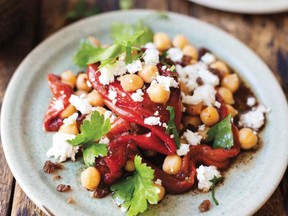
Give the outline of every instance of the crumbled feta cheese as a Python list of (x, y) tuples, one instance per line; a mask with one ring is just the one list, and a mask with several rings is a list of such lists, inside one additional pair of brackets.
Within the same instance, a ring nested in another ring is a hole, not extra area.
[(200, 136), (196, 131), (195, 133), (191, 131), (188, 128), (185, 133), (184, 131), (183, 137), (186, 138), (186, 139), (190, 145), (196, 145), (200, 144), (200, 142), (202, 138), (202, 136)]
[(169, 58), (174, 62), (181, 62), (183, 55), (184, 55), (182, 51), (178, 48), (170, 48), (167, 52), (168, 56), (167, 54), (167, 58)]
[(167, 66), (165, 65), (161, 67), (162, 70), (166, 70), (167, 68)]
[(210, 53), (205, 53), (201, 58), (200, 60), (206, 64), (208, 65), (216, 61), (216, 59), (214, 55)]
[(147, 64), (155, 65), (159, 63), (159, 51), (157, 49), (153, 48), (149, 48), (145, 50), (143, 60), (144, 58), (144, 62)]
[(151, 83), (151, 87), (154, 83), (158, 83), (162, 85), (163, 85), (166, 91), (170, 91), (170, 87), (178, 88), (178, 84), (179, 85), (177, 81), (172, 77), (163, 76), (157, 75), (159, 76), (156, 76), (154, 80)]
[(162, 125), (162, 128), (163, 126), (166, 130), (168, 127), (168, 125), (164, 122)]
[(112, 102), (114, 105), (117, 101), (116, 96), (117, 98), (117, 92), (111, 89), (109, 89), (108, 93), (108, 97)]
[(86, 98), (84, 98), (85, 96), (83, 97), (82, 95), (79, 97), (75, 95), (71, 95), (69, 99), (69, 102), (79, 111), (83, 114), (88, 114), (92, 111), (92, 107)]
[(174, 138), (174, 134), (171, 134), (170, 137), (172, 140)]
[(106, 110), (104, 114), (104, 118), (107, 119), (109, 118), (110, 119), (110, 123), (112, 123), (116, 120), (117, 116), (110, 111), (108, 110)]
[(126, 96), (126, 93), (121, 93), (121, 96), (124, 97)]
[(143, 46), (147, 49), (156, 49), (156, 45), (155, 47), (154, 43), (150, 42), (147, 43)]
[(210, 182), (214, 177), (215, 176), (220, 179), (221, 175), (220, 173), (215, 166), (205, 166), (201, 165), (200, 167), (196, 169), (198, 182), (198, 189), (203, 190), (201, 191), (207, 192), (209, 191), (212, 185), (212, 182)]
[(159, 111), (157, 109), (154, 114), (156, 116), (160, 115), (159, 114)]
[(199, 76), (202, 80), (204, 84), (209, 84), (213, 86), (215, 86), (219, 85), (219, 77), (213, 74), (209, 71), (206, 68), (205, 70), (201, 70), (199, 73)]
[(213, 86), (209, 85), (203, 85), (198, 87), (194, 90), (194, 94), (192, 96), (188, 95), (183, 94), (185, 93), (181, 93), (182, 95), (182, 102), (186, 104), (192, 105), (196, 105), (202, 102), (207, 106), (211, 106), (211, 105), (215, 104), (215, 99), (216, 91)]
[(256, 99), (253, 97), (248, 97), (247, 100), (247, 105), (251, 107), (253, 107), (256, 103)]
[(217, 101), (215, 101), (214, 106), (219, 109), (221, 108), (221, 103)]
[(66, 117), (63, 121), (64, 124), (69, 125), (74, 124), (78, 117), (78, 113), (75, 113), (73, 114), (67, 118)]
[(177, 149), (176, 153), (178, 154), (176, 155), (182, 156), (186, 155), (189, 151), (189, 145), (187, 144), (181, 144), (179, 149)]
[(142, 64), (140, 60), (136, 60), (126, 66), (129, 73), (135, 73), (141, 70), (142, 70)]
[(68, 143), (67, 140), (71, 140), (75, 138), (75, 135), (71, 134), (61, 133), (59, 133), (58, 132), (53, 135), (53, 143), (52, 147), (48, 150), (47, 154), (48, 158), (54, 156), (56, 160), (57, 159), (59, 158), (59, 162), (61, 162), (65, 161), (69, 158), (71, 158), (72, 161), (75, 161), (75, 155), (78, 151), (79, 147), (77, 146), (73, 146)]
[(115, 77), (113, 76), (121, 76), (125, 74), (127, 70), (126, 67), (126, 65), (124, 61), (118, 60), (120, 61), (116, 61), (114, 64), (110, 64), (103, 67), (100, 70), (99, 82), (104, 85), (108, 85), (110, 83), (114, 82)]
[(160, 125), (161, 127), (160, 117), (151, 116), (149, 117), (144, 119), (144, 124), (151, 125)]
[(155, 182), (155, 184), (162, 185), (162, 180), (161, 179), (157, 179)]
[(267, 109), (262, 105), (260, 105), (258, 106), (253, 108), (252, 110), (245, 113), (240, 116), (239, 125), (240, 126), (251, 128), (257, 131), (260, 128), (264, 125), (265, 117), (265, 113), (267, 113)]
[(110, 139), (109, 141), (108, 137), (105, 136), (103, 137), (99, 140), (99, 143), (104, 144), (109, 144), (110, 143)]
[(198, 129), (200, 131), (204, 131), (206, 127), (205, 124), (203, 124), (199, 126)]
[(62, 101), (60, 100), (54, 100), (54, 107), (55, 109), (60, 110), (64, 109), (64, 105)]
[(139, 89), (131, 95), (132, 100), (136, 102), (142, 102), (144, 98), (142, 97), (144, 94), (142, 90), (140, 89)]

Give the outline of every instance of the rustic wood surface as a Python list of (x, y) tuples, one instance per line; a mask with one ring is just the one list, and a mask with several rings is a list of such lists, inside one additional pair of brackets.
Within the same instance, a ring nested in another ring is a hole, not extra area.
[[(228, 32), (246, 44), (262, 58), (272, 70), (284, 89), (287, 97), (288, 89), (288, 13), (284, 13), (272, 15), (243, 15), (219, 11), (200, 6), (185, 0), (134, 0), (134, 8), (147, 8), (173, 11), (195, 17), (217, 26)], [(77, 0), (63, 0), (59, 1), (43, 0), (31, 0), (26, 2), (22, 28), (17, 30), (15, 36), (10, 38), (0, 45), (0, 107), (2, 104), (4, 93), (10, 79), (18, 65), (29, 52), (32, 49), (40, 42), (56, 31), (70, 23), (65, 20), (65, 14), (76, 4)], [(41, 215), (45, 214), (33, 204), (15, 181), (6, 163), (2, 148), (0, 148), (0, 215), (16, 215), (18, 216)], [(288, 173), (286, 170), (286, 174), (275, 192), (267, 202), (255, 215), (258, 216), (287, 215), (288, 209)], [(89, 0), (89, 4), (98, 5), (102, 12), (119, 9), (119, 2), (116, 0)]]

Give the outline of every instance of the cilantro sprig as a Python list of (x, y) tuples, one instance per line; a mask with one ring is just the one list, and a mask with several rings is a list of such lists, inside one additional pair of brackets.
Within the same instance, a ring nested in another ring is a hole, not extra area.
[(102, 157), (107, 156), (108, 153), (107, 146), (106, 144), (100, 144), (102, 143), (96, 144), (97, 143), (92, 143), (88, 145), (87, 146), (83, 151), (83, 159), (86, 166), (89, 166), (94, 165), (95, 161), (95, 157), (99, 157), (100, 156)]
[(215, 188), (217, 183), (223, 180), (223, 177), (218, 178), (214, 175), (213, 179), (209, 181), (212, 183), (211, 189), (212, 199), (213, 201), (216, 205), (220, 205), (219, 204), (215, 196)]
[(219, 148), (230, 149), (234, 144), (233, 134), (231, 122), (231, 117), (230, 113), (227, 117), (212, 127), (210, 128), (207, 134), (208, 135), (207, 140), (208, 142), (213, 141), (213, 148)]
[(180, 145), (179, 133), (178, 132), (174, 121), (175, 119), (175, 112), (173, 107), (171, 106), (169, 106), (165, 109), (168, 110), (170, 114), (170, 118), (168, 124), (168, 126), (166, 130), (166, 134), (170, 134), (172, 129), (172, 131), (174, 138), (174, 139), (177, 149), (179, 149)]
[(158, 200), (158, 193), (159, 189), (153, 185), (154, 174), (154, 170), (146, 165), (145, 163), (142, 163), (142, 159), (140, 156), (136, 155), (134, 159), (135, 167), (136, 171), (134, 175), (130, 176), (123, 180), (111, 186), (111, 190), (113, 191), (113, 199), (121, 206), (128, 211), (126, 216), (134, 216), (144, 212), (148, 207), (148, 203), (153, 204), (157, 204)]

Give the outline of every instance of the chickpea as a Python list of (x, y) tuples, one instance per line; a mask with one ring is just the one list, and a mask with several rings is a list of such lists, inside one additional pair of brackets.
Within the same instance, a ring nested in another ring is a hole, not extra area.
[(257, 135), (253, 133), (253, 131), (249, 128), (241, 128), (243, 129), (239, 130), (239, 139), (240, 145), (242, 149), (246, 149), (247, 150), (252, 148), (255, 147), (258, 141), (258, 139)]
[(221, 83), (222, 86), (227, 88), (233, 93), (238, 90), (240, 83), (239, 79), (237, 75), (238, 74), (228, 74), (226, 75), (222, 78)]
[(189, 89), (185, 83), (181, 81), (180, 80), (179, 86), (181, 91), (187, 95), (191, 94), (190, 93)]
[(204, 124), (208, 126), (211, 126), (215, 124), (219, 121), (219, 115), (217, 109), (211, 106), (209, 106), (207, 107), (201, 111), (200, 116), (201, 119)]
[(77, 135), (79, 133), (78, 128), (76, 124), (76, 122), (72, 123), (74, 124), (64, 124), (59, 128), (59, 132), (61, 133), (72, 134)]
[(60, 117), (65, 118), (69, 117), (70, 116), (76, 112), (77, 112), (76, 108), (71, 104), (70, 104), (60, 113)]
[(186, 128), (188, 125), (193, 125), (191, 126), (197, 127), (202, 124), (201, 120), (199, 116), (195, 116), (187, 115), (189, 116), (185, 116), (183, 119), (183, 123)]
[(125, 163), (124, 169), (129, 172), (131, 172), (135, 170), (135, 165), (133, 160), (127, 160), (126, 165)]
[(228, 88), (224, 87), (219, 87), (218, 89), (218, 93), (219, 93), (223, 100), (226, 104), (233, 104), (235, 103), (234, 98), (232, 93)]
[(88, 167), (88, 168), (84, 170), (81, 174), (81, 180), (82, 186), (89, 190), (93, 190), (97, 188), (100, 182), (100, 177), (101, 179), (100, 172), (94, 167)]
[(100, 42), (96, 37), (92, 36), (88, 36), (88, 38), (87, 38), (89, 42), (93, 45), (97, 47), (100, 45)]
[(154, 186), (155, 186), (159, 189), (158, 194), (158, 202), (160, 202), (163, 198), (165, 194), (165, 188), (161, 185), (155, 183)]
[(89, 93), (88, 92), (81, 90), (76, 90), (78, 91), (74, 92), (75, 95), (80, 96), (84, 94), (85, 96)]
[(152, 157), (156, 155), (158, 153), (155, 151), (151, 150), (147, 150), (142, 153), (147, 157)]
[(86, 97), (86, 98), (91, 105), (92, 106), (96, 107), (97, 106), (104, 106), (104, 101), (102, 96), (98, 91), (94, 90), (92, 90)]
[(134, 74), (128, 74), (121, 77), (120, 78), (120, 83), (122, 87), (125, 92), (133, 92), (137, 90), (142, 88), (144, 84), (144, 83), (143, 79), (139, 76)]
[(167, 91), (163, 85), (161, 84), (156, 83), (152, 85), (147, 89), (147, 91), (148, 95), (151, 100), (152, 101), (156, 103), (165, 104), (169, 99), (170, 95), (170, 91)]
[(226, 104), (226, 107), (229, 114), (231, 114), (232, 117), (235, 117), (238, 113), (238, 111), (232, 106), (228, 104)]
[(226, 64), (224, 62), (220, 61), (217, 61), (213, 63), (210, 65), (211, 68), (216, 69), (220, 71), (224, 74), (228, 74), (230, 71), (230, 70)]
[(179, 49), (183, 49), (183, 47), (187, 45), (189, 42), (187, 38), (183, 35), (176, 35), (173, 39), (173, 43), (172, 41), (173, 46), (179, 48)]
[(87, 83), (88, 79), (87, 74), (81, 73), (80, 73), (77, 78), (76, 82), (76, 86), (78, 90), (82, 90), (88, 92), (90, 92), (92, 90), (92, 86), (88, 86)]
[(153, 41), (157, 49), (161, 51), (169, 49), (171, 46), (171, 44), (169, 36), (167, 34), (162, 32), (159, 32), (155, 34), (153, 38)]
[(177, 155), (167, 155), (165, 159), (162, 166), (163, 171), (169, 174), (173, 175), (177, 174), (180, 170), (181, 169), (182, 161), (181, 157)]
[(203, 140), (207, 139), (208, 135), (207, 134), (210, 128), (211, 127), (205, 126), (205, 129), (203, 130), (198, 130), (198, 134), (203, 138)]
[(154, 77), (156, 77), (157, 73), (158, 73), (158, 69), (157, 66), (153, 65), (147, 65), (147, 64), (143, 66), (142, 70), (139, 71), (138, 74), (144, 81), (146, 83), (151, 83)]
[(198, 52), (196, 48), (194, 46), (190, 45), (186, 45), (185, 47), (184, 45), (183, 51), (182, 49), (184, 55), (191, 56), (193, 60), (198, 59)]
[(196, 105), (186, 105), (186, 112), (190, 114), (191, 115), (199, 115), (201, 112), (203, 108), (203, 104), (202, 102)]
[(76, 83), (76, 77), (72, 71), (68, 70), (69, 71), (64, 71), (61, 75), (61, 81), (64, 83), (69, 85), (73, 88), (75, 87)]

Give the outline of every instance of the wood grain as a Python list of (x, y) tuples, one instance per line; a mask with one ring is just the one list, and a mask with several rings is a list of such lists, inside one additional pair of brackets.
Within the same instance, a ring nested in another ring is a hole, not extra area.
[[(233, 35), (242, 41), (258, 54), (268, 65), (273, 71), (275, 75), (286, 91), (287, 96), (288, 88), (288, 14), (284, 13), (275, 15), (261, 15), (253, 16), (228, 13), (206, 8), (184, 0), (145, 0), (134, 0), (134, 8), (145, 8), (161, 10), (169, 10), (198, 18), (219, 27)], [(59, 1), (43, 0), (34, 0), (26, 6), (29, 7), (29, 22), (25, 24), (25, 27), (20, 34), (13, 39), (9, 40), (4, 46), (0, 47), (0, 103), (2, 103), (3, 97), (7, 84), (11, 77), (16, 67), (33, 46), (40, 42), (56, 31), (70, 23), (65, 20), (65, 14), (76, 4), (77, 0), (63, 0)], [(0, 188), (1, 198), (0, 215), (34, 215), (45, 215), (27, 197), (17, 183), (14, 189), (12, 176), (7, 166), (1, 148), (0, 153), (1, 172), (0, 177)], [(287, 215), (288, 205), (288, 171), (277, 189), (265, 205), (255, 214), (256, 216)], [(89, 0), (89, 4), (98, 5), (102, 12), (119, 9), (118, 0)]]

